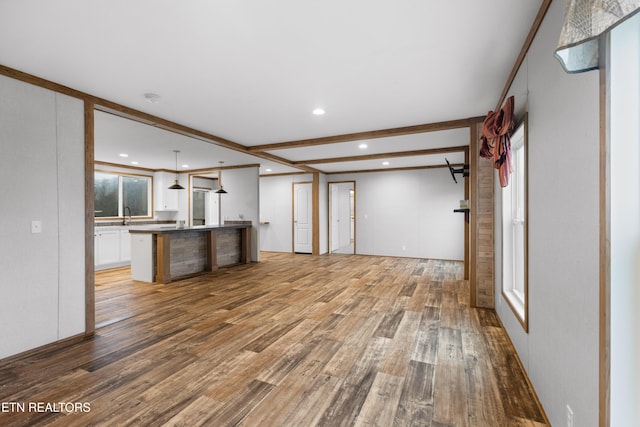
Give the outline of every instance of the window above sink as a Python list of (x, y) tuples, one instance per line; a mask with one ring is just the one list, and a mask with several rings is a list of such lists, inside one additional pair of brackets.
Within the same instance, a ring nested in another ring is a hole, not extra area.
[(153, 178), (150, 176), (138, 175), (118, 172), (96, 171), (94, 173), (94, 215), (96, 219), (135, 219), (152, 218), (153, 214), (152, 202), (153, 186)]

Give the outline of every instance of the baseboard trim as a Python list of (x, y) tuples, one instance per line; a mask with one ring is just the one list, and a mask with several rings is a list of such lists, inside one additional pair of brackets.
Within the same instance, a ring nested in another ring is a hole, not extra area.
[(0, 359), (0, 363), (11, 363), (21, 359), (44, 353), (57, 351), (66, 347), (75, 345), (80, 342), (93, 338), (94, 334), (93, 332), (91, 333), (85, 333), (79, 334), (60, 340), (56, 341), (31, 349)]

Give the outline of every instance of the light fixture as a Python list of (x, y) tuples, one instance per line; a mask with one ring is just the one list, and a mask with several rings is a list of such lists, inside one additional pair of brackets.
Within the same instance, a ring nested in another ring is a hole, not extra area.
[(140, 163), (137, 161), (131, 161), (131, 164), (133, 165), (137, 165)]
[(268, 168), (267, 167), (266, 172), (272, 172), (272, 169)]
[(382, 164), (384, 166), (388, 166), (390, 163), (387, 161), (383, 161)]
[(316, 115), (323, 115), (325, 114), (325, 110), (321, 108), (317, 108), (313, 110), (313, 114)]
[(368, 148), (368, 145), (366, 143), (363, 143), (359, 144), (358, 148), (360, 149), (364, 149)]
[(222, 164), (225, 162), (221, 161), (220, 162), (220, 168), (218, 174), (218, 179), (219, 189), (214, 193), (221, 194), (227, 194), (227, 191), (225, 191), (222, 185), (221, 177), (222, 175)]
[(167, 188), (171, 189), (180, 190), (185, 188), (181, 186), (178, 181), (178, 156), (179, 150), (174, 150), (175, 156), (175, 162), (176, 178), (174, 184)]
[(124, 153), (120, 153), (119, 156), (124, 158), (128, 157), (128, 154)]
[(145, 93), (143, 96), (147, 102), (154, 104), (158, 103), (160, 100), (160, 96), (154, 93)]

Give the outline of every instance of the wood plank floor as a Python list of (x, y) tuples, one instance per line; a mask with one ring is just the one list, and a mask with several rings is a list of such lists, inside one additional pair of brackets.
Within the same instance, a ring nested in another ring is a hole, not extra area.
[[(101, 326), (93, 337), (80, 342), (51, 346), (0, 362), (0, 426), (48, 425), (55, 426), (236, 426), (544, 426), (544, 418), (494, 311), (469, 308), (468, 283), (462, 279), (462, 263), (419, 259), (345, 255), (313, 256), (263, 252), (261, 263), (235, 267), (166, 285), (131, 282), (127, 268), (99, 272), (96, 277), (96, 323)], [(58, 405), (59, 412), (28, 410), (33, 402), (86, 404), (81, 411), (69, 405)], [(14, 406), (11, 411), (7, 404), (25, 404), (24, 412)]]

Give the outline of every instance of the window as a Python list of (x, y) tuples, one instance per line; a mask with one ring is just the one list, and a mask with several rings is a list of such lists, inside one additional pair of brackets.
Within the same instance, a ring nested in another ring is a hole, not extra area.
[(609, 62), (606, 66), (608, 100), (602, 108), (606, 108), (604, 115), (609, 127), (607, 149), (600, 154), (607, 161), (606, 176), (601, 176), (601, 182), (605, 181), (605, 189), (601, 193), (601, 207), (606, 207), (599, 222), (604, 235), (600, 245), (600, 260), (611, 267), (601, 275), (600, 291), (607, 295), (600, 300), (601, 317), (608, 321), (600, 326), (601, 342), (601, 353), (611, 355), (601, 363), (600, 373), (610, 372), (610, 382), (601, 387), (601, 399), (610, 405), (609, 426), (637, 425), (640, 417), (640, 371), (638, 363), (640, 358), (640, 127), (638, 119), (640, 115), (640, 12), (611, 31)]
[(505, 299), (525, 329), (528, 330), (527, 309), (527, 184), (527, 149), (526, 145), (527, 133), (526, 117), (524, 122), (516, 129), (511, 138), (512, 160), (512, 168), (511, 181), (508, 186), (502, 189), (502, 293)]
[(152, 178), (148, 176), (95, 171), (94, 174), (94, 185), (95, 203), (94, 210), (96, 218), (113, 218), (129, 216), (134, 217), (152, 217)]

